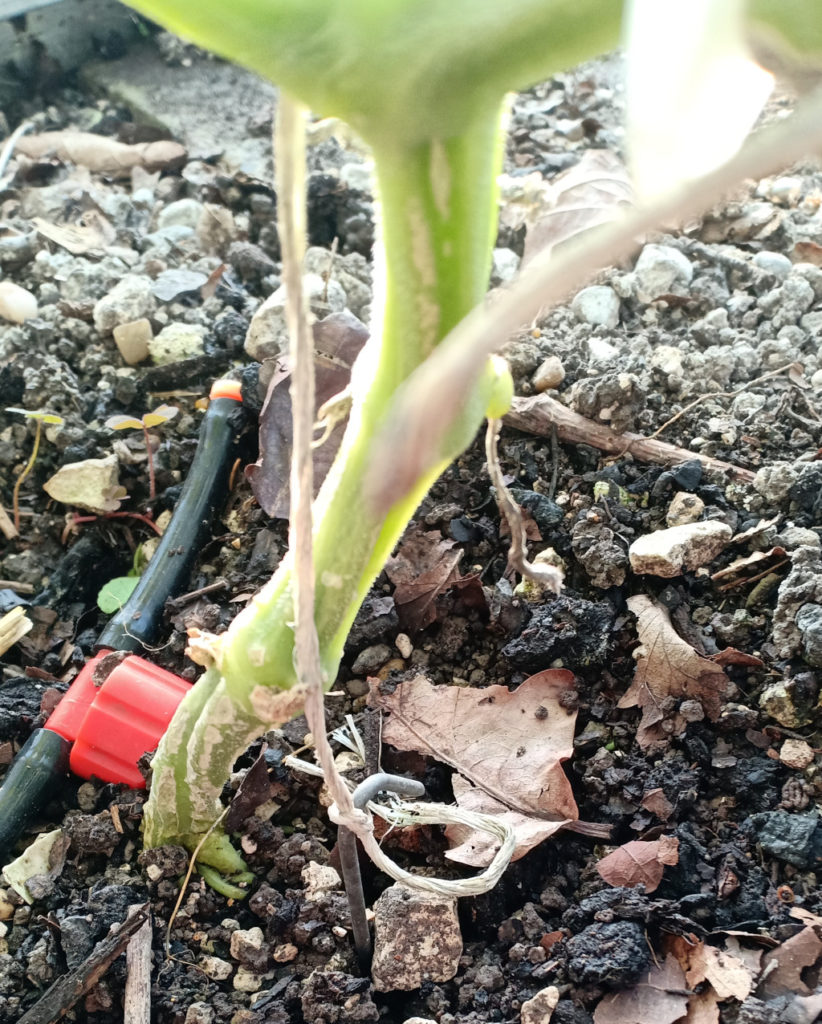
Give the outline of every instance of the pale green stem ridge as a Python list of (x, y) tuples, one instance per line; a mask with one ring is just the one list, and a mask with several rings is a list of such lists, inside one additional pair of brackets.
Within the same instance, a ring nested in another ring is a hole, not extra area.
[[(496, 180), (501, 158), (501, 117), (496, 110), (455, 138), (375, 153), (382, 223), (383, 252), (375, 286), (375, 321), (382, 317), (382, 330), (371, 337), (352, 374), (352, 410), (342, 447), (315, 505), (316, 620), (323, 668), (328, 684), (334, 680), (346, 637), (361, 602), (435, 476), (470, 442), (481, 422), (492, 381), (483, 377), (457, 428), (449, 436), (437, 465), (421, 466), (415, 485), (382, 519), (369, 515), (362, 496), (373, 436), (381, 422), (391, 417), (393, 394), (449, 330), (477, 304), (486, 289), (496, 218)], [(215, 662), (184, 700), (155, 757), (155, 781), (146, 809), (146, 842), (153, 845), (174, 840), (188, 845), (218, 817), (220, 791), (235, 761), (251, 740), (271, 725), (283, 722), (298, 710), (301, 694), (290, 689), (294, 685), (293, 644), (292, 559), (287, 556), (270, 582), (212, 645)]]

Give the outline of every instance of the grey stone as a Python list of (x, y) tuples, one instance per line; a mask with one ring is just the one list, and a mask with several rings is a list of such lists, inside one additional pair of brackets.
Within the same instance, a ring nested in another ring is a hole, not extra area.
[(753, 488), (767, 501), (777, 505), (787, 500), (791, 489), (797, 480), (798, 474), (792, 463), (784, 462), (774, 462), (757, 470), (753, 483)]
[(791, 260), (786, 256), (780, 253), (765, 250), (756, 254), (753, 261), (755, 266), (781, 279), (787, 276), (793, 266)]
[(633, 572), (665, 577), (674, 577), (712, 561), (730, 542), (732, 531), (726, 524), (713, 520), (680, 525), (657, 531), (639, 538), (630, 545), (629, 558)]
[(365, 648), (360, 652), (352, 666), (352, 672), (356, 675), (375, 674), (392, 656), (391, 648), (385, 644), (377, 644)]
[(203, 1002), (195, 1002), (190, 1004), (186, 1012), (184, 1024), (213, 1024), (215, 1011), (212, 1007)]
[(816, 812), (805, 814), (792, 814), (780, 810), (752, 815), (743, 825), (750, 829), (765, 853), (779, 860), (799, 868), (807, 868), (812, 867), (822, 851), (818, 830), (819, 820)]
[(463, 948), (456, 907), (456, 899), (415, 890), (395, 883), (383, 892), (374, 906), (374, 955), (371, 969), (374, 988), (378, 991), (409, 990), (417, 989), (425, 981), (448, 981), (456, 974)]
[(162, 272), (155, 280), (151, 291), (160, 302), (170, 302), (182, 295), (198, 291), (209, 280), (205, 273), (178, 268), (174, 268)]
[(822, 544), (819, 534), (815, 530), (793, 526), (788, 526), (778, 533), (774, 539), (775, 543), (782, 546), (788, 551), (792, 551), (801, 546), (809, 546), (819, 548)]
[(491, 284), (496, 287), (509, 281), (514, 277), (519, 268), (520, 258), (514, 251), (508, 248), (494, 248), (492, 257)]
[[(275, 358), (288, 350), (288, 331), (285, 318), (285, 306), (286, 298), (285, 287), (281, 286), (264, 301), (254, 314), (247, 333), (244, 347), (247, 354), (254, 360), (262, 361), (267, 358)], [(320, 318), (332, 312), (340, 312), (346, 308), (347, 297), (341, 285), (333, 279), (326, 282), (318, 273), (306, 273), (303, 278), (303, 287), (311, 311)]]
[(672, 499), (666, 514), (666, 524), (670, 527), (678, 526), (698, 521), (704, 509), (704, 502), (696, 495), (685, 492), (677, 492)]
[(105, 295), (95, 304), (93, 312), (94, 324), (97, 330), (103, 333), (111, 333), (116, 326), (149, 317), (156, 310), (156, 300), (152, 292), (153, 283), (148, 276), (129, 274), (124, 277)]
[(815, 603), (807, 603), (801, 606), (795, 617), (795, 622), (800, 632), (803, 655), (808, 664), (814, 667), (822, 668), (822, 605)]
[(619, 323), (620, 301), (615, 291), (611, 287), (600, 285), (594, 285), (584, 289), (577, 294), (571, 304), (571, 308), (578, 317), (585, 322), (594, 326), (616, 327)]
[(635, 286), (637, 297), (642, 301), (649, 302), (662, 295), (677, 291), (684, 291), (692, 280), (694, 271), (691, 263), (680, 251), (672, 247), (652, 243), (645, 245), (637, 261), (634, 272), (635, 276)]

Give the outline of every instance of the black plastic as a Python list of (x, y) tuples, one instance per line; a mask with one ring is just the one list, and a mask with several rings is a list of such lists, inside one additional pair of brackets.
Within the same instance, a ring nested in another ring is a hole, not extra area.
[(45, 806), (55, 793), (56, 782), (68, 772), (71, 744), (61, 736), (46, 728), (34, 731), (19, 752), (0, 787), (0, 866), (25, 827)]
[(235, 435), (242, 406), (232, 398), (215, 398), (210, 402), (201, 427), (198, 446), (171, 520), (147, 569), (122, 609), (110, 620), (98, 639), (96, 647), (136, 653), (155, 638), (166, 599), (177, 595), (188, 581), (193, 564), (210, 531), (210, 524), (217, 506), (225, 494)]

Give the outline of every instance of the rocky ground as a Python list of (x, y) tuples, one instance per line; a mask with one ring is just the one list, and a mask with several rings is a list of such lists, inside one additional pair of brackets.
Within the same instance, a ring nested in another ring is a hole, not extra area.
[[(819, 682), (822, 659), (822, 425), (820, 173), (811, 162), (741, 190), (699, 221), (644, 241), (634, 257), (523, 329), (506, 348), (530, 430), (504, 429), (499, 455), (516, 499), (529, 513), (530, 552), (565, 568), (562, 596), (515, 589), (480, 439), (433, 487), (393, 565), (378, 580), (352, 634), (328, 714), (336, 726), (351, 714), (364, 740), (365, 773), (379, 760), (379, 703), (388, 710), (381, 765), (423, 779), (431, 799), (448, 802), (464, 783), (466, 751), (439, 760), (395, 730), (391, 699), (412, 694), (415, 677), (496, 702), (500, 719), (471, 719), (470, 729), (490, 742), (505, 719), (503, 691), (518, 694), (530, 728), (495, 761), (489, 788), (525, 805), (530, 797), (507, 784), (512, 758), (543, 751), (536, 729), (566, 722), (564, 811), (533, 799), (530, 821), (562, 817), (569, 825), (521, 853), (492, 892), (452, 904), (397, 897), (387, 878), (366, 867), (366, 896), (377, 912), (378, 951), (371, 977), (357, 969), (335, 847), (317, 781), (282, 763), (304, 740), (300, 719), (251, 750), (232, 780), (236, 832), (257, 880), (245, 901), (227, 900), (194, 876), (165, 939), (187, 860), (181, 850), (142, 851), (139, 830), (143, 793), (74, 778), (58, 792), (36, 829), (66, 836), (24, 895), (9, 884), (0, 891), (0, 1022), (18, 1022), (57, 978), (84, 965), (131, 906), (149, 903), (152, 912), (151, 997), (157, 1024), (434, 1020), (440, 1024), (548, 1020), (564, 1024), (684, 1021), (694, 1024), (813, 1024), (821, 1010), (822, 921), (816, 871), (822, 853)], [(0, 657), (0, 762), (7, 764), (89, 656), (107, 618), (95, 603), (104, 582), (128, 572), (185, 479), (209, 382), (228, 371), (241, 375), (248, 417), (238, 453), (241, 467), (257, 459), (257, 421), (282, 318), (276, 299), (280, 256), (265, 155), (271, 113), (266, 101), (249, 109), (240, 144), (187, 138), (184, 123), (159, 164), (101, 173), (78, 149), (37, 154), (24, 139), (1, 175), (0, 496), (7, 513), (0, 549), (0, 613), (21, 607), (34, 627)], [(561, 76), (517, 98), (511, 125), (493, 285), (503, 287), (563, 202), (559, 172), (586, 167), (576, 184), (603, 213), (630, 196), (620, 165), (600, 152), (621, 150), (619, 66), (608, 61)], [(216, 586), (171, 608), (150, 660), (192, 679), (196, 673), (183, 654), (187, 627), (222, 629), (275, 567), (286, 546), (286, 523), (266, 513), (240, 470), (193, 574), (189, 591)], [(369, 316), (373, 210), (366, 164), (350, 142), (331, 136), (311, 148), (309, 282), (316, 312)], [(134, 144), (167, 137), (142, 111), (126, 65), (30, 94), (8, 116), (40, 132), (79, 129)], [(387, 836), (392, 856), (419, 873), (459, 878), (474, 871), (442, 856), (449, 846), (438, 827)], [(69, 1019), (97, 1024), (120, 1021), (128, 963), (121, 956), (71, 1009)], [(223, 67), (165, 37), (147, 44), (151, 61), (194, 91)], [(157, 497), (151, 499), (142, 431), (116, 433), (104, 425), (112, 415), (140, 416), (162, 403), (179, 410), (153, 430)], [(108, 476), (57, 497), (48, 481), (63, 466), (108, 457)], [(48, 413), (37, 461), (19, 489), (19, 532), (13, 529), (14, 487), (34, 444), (35, 421), (7, 408)], [(677, 464), (613, 434), (650, 435), (686, 450)], [(407, 583), (429, 583), (424, 615), (407, 599)], [(574, 443), (557, 408), (579, 415)], [(547, 696), (526, 704), (532, 688), (545, 684)], [(52, 1020), (41, 1004), (27, 1020)], [(116, 500), (131, 517), (105, 514)]]

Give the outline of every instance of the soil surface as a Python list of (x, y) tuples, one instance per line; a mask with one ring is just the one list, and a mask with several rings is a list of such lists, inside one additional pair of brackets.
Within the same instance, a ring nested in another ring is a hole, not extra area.
[[(516, 590), (480, 439), (435, 485), (411, 526), (440, 552), (461, 552), (456, 571), (470, 586), (444, 574), (423, 616), (393, 597), (402, 583), (380, 576), (355, 625), (327, 713), (335, 728), (351, 715), (365, 741), (365, 774), (380, 767), (420, 778), (433, 801), (453, 800), (453, 765), (379, 742), (379, 712), (368, 704), (369, 676), (386, 695), (421, 673), (435, 684), (479, 692), (495, 684), (514, 691), (530, 676), (550, 668), (569, 670), (563, 715), (576, 714), (573, 755), (563, 766), (583, 824), (558, 831), (513, 862), (493, 892), (460, 901), (454, 966), (442, 974), (420, 962), (422, 943), (395, 956), (402, 969), (362, 976), (354, 952), (346, 900), (337, 876), (319, 869), (340, 864), (317, 780), (284, 766), (283, 758), (304, 745), (304, 719), (270, 734), (240, 761), (225, 795), (237, 805), (232, 826), (256, 879), (244, 901), (219, 896), (194, 873), (166, 937), (187, 859), (179, 848), (143, 851), (139, 829), (144, 792), (72, 778), (60, 786), (15, 853), (39, 833), (61, 828), (65, 840), (51, 869), (31, 879), (28, 902), (9, 884), (0, 888), (0, 1024), (17, 1022), (59, 977), (82, 966), (134, 904), (151, 907), (151, 1019), (160, 1024), (432, 1020), (442, 1024), (548, 1020), (563, 1024), (663, 1021), (811, 1024), (818, 1018), (822, 912), (816, 874), (822, 852), (819, 682), (822, 665), (822, 422), (820, 172), (811, 162), (745, 188), (701, 220), (638, 245), (636, 256), (511, 338), (506, 350), (521, 397), (544, 394), (597, 425), (666, 440), (692, 453), (674, 467), (563, 440), (559, 429), (540, 435), (504, 428), (500, 464), (528, 516), (529, 550), (565, 567), (562, 596)], [(204, 396), (218, 375), (240, 375), (247, 413), (231, 487), (189, 581), (190, 598), (170, 605), (150, 660), (191, 680), (197, 672), (184, 653), (188, 627), (221, 631), (277, 565), (287, 545), (286, 522), (265, 514), (241, 469), (257, 459), (257, 423), (274, 350), (245, 343), (252, 316), (280, 282), (274, 193), (269, 183), (221, 160), (215, 153), (114, 179), (57, 156), (14, 156), (0, 183), (2, 275), (35, 297), (36, 316), (0, 325), (0, 500), (12, 516), (15, 484), (32, 451), (36, 424), (8, 407), (56, 414), (64, 423), (44, 426), (37, 461), (19, 490), (20, 536), (0, 538), (0, 614), (21, 606), (34, 627), (0, 657), (0, 765), (7, 764), (89, 658), (107, 618), (95, 602), (104, 583), (128, 572), (162, 512), (173, 507), (193, 456)], [(539, 233), (534, 224), (551, 203), (545, 184), (595, 150), (621, 150), (619, 62), (606, 61), (556, 78), (518, 97), (510, 125), (502, 221), (492, 284), (503, 287)], [(333, 136), (311, 147), (310, 228), (319, 313), (347, 310), (367, 321), (373, 216), (367, 165), (346, 140)], [(36, 132), (74, 128), (135, 143), (164, 137), (119, 102), (64, 81), (23, 99), (12, 120), (32, 120)], [(117, 517), (52, 500), (42, 487), (61, 466), (113, 455), (126, 494)], [(427, 827), (386, 837), (391, 856), (418, 873), (457, 878), (477, 870), (446, 860), (443, 830)], [(121, 1022), (128, 961), (121, 955), (71, 1008), (68, 1019), (96, 1024)], [(107, 429), (112, 415), (140, 416), (164, 402), (179, 412), (152, 431), (157, 495), (151, 499), (143, 432)], [(111, 332), (145, 318), (154, 355), (129, 366)], [(193, 78), (209, 60), (161, 36), (158, 57)], [(364, 863), (366, 899), (372, 906), (391, 881)], [(395, 934), (411, 927), (388, 899), (377, 922)], [(605, 856), (633, 841), (618, 872), (597, 871)], [(666, 536), (646, 538), (675, 525), (688, 534), (676, 554)], [(248, 133), (264, 138), (271, 119), (254, 110)], [(256, 781), (243, 805), (237, 793), (253, 763)], [(628, 549), (642, 537), (651, 548), (650, 563)], [(637, 858), (659, 854), (658, 869), (637, 870)], [(446, 907), (436, 934), (456, 926)]]

